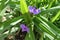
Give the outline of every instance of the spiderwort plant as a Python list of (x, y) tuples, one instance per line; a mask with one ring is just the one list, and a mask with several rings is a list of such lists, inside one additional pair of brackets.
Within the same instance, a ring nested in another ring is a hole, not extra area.
[(38, 14), (42, 11), (40, 9), (36, 9), (36, 7), (30, 6), (28, 6), (29, 12), (34, 14)]
[[(13, 0), (15, 1), (9, 0), (3, 0), (5, 1), (1, 0), (0, 1), (0, 40), (60, 40), (60, 0), (51, 0), (53, 1), (49, 0), (19, 0), (21, 1), (17, 0)], [(9, 8), (13, 11), (7, 12), (9, 13), (5, 12), (8, 11), (5, 9)], [(42, 11), (38, 8), (37, 7), (39, 7), (43, 10)], [(28, 6), (28, 5), (32, 5), (32, 6)], [(1, 21), (6, 20), (3, 22)], [(21, 30), (17, 30), (20, 29), (21, 28)], [(36, 6), (35, 8), (34, 5)], [(20, 6), (20, 11), (19, 9)], [(20, 5), (19, 3), (20, 1)], [(4, 17), (6, 18), (3, 18)], [(20, 24), (22, 25), (19, 25)]]

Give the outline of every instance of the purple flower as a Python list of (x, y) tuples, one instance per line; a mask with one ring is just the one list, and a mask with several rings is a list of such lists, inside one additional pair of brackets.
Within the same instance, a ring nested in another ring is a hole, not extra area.
[(29, 12), (35, 14), (39, 14), (41, 12), (40, 9), (36, 9), (35, 7), (31, 6), (27, 7), (29, 8)]
[(24, 31), (29, 32), (29, 29), (26, 25), (22, 24), (20, 26), (22, 30), (23, 33)]

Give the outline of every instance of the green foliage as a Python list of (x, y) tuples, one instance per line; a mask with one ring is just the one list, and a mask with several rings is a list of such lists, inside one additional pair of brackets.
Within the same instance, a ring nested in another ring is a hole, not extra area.
[[(8, 39), (12, 40), (16, 40), (16, 36), (17, 34), (21, 36), (18, 37), (22, 36), (19, 34), (23, 33), (22, 39), (23, 38), (25, 40), (59, 40), (60, 38), (60, 0), (28, 0), (30, 1), (26, 0), (0, 0), (0, 40), (10, 40)], [(35, 6), (37, 8), (41, 9), (41, 12), (39, 14), (35, 15), (29, 12), (28, 7), (29, 6)], [(29, 29), (29, 33), (26, 33), (26, 35), (24, 36), (25, 33), (22, 32), (19, 31), (21, 31), (20, 24), (22, 24), (23, 23), (27, 25)], [(10, 35), (14, 36), (10, 39), (11, 36)]]

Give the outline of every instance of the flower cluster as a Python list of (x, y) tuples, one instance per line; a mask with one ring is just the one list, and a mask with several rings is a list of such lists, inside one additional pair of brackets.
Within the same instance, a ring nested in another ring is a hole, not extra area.
[(24, 31), (29, 32), (29, 28), (24, 24), (21, 24), (20, 26), (22, 30), (23, 33)]
[(37, 14), (39, 14), (41, 12), (40, 9), (36, 9), (36, 7), (30, 6), (28, 8), (30, 13)]

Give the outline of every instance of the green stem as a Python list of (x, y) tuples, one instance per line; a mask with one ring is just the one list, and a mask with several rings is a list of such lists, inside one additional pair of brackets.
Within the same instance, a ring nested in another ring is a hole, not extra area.
[(27, 14), (23, 14), (24, 19), (26, 23), (26, 24), (30, 24), (31, 22), (31, 17), (29, 13), (25, 13)]
[(39, 40), (43, 40), (44, 35), (43, 31), (42, 33), (40, 33), (41, 36)]
[(52, 5), (55, 0), (52, 0), (52, 3), (51, 1), (48, 7), (48, 9), (51, 8)]
[(51, 22), (53, 22), (59, 17), (60, 13), (60, 10), (56, 15), (56, 16), (52, 18)]

